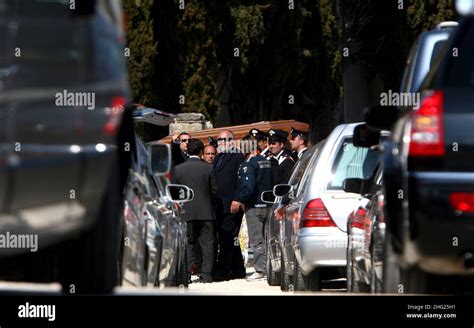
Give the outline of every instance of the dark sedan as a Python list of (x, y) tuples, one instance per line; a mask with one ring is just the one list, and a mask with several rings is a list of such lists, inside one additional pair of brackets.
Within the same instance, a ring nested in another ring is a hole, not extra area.
[[(124, 108), (129, 94), (125, 61), (123, 56), (124, 38), (121, 10), (118, 2), (77, 2), (75, 9), (71, 10), (69, 1), (9, 0), (0, 4), (0, 117), (0, 233), (10, 237), (38, 237), (38, 252), (33, 253), (26, 247), (0, 247), (0, 258), (27, 253), (24, 258), (12, 259), (20, 268), (25, 278), (35, 281), (60, 281), (66, 293), (91, 292), (110, 292), (117, 283), (118, 270), (117, 266), (122, 192), (128, 171), (129, 155), (126, 149), (133, 139), (131, 116)], [(0, 275), (7, 275), (8, 265), (2, 265)]]

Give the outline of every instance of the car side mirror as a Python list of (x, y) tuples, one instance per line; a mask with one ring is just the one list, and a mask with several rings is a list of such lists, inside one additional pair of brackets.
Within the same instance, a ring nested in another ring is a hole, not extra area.
[(269, 204), (273, 204), (274, 203), (276, 198), (274, 194), (273, 195), (273, 190), (268, 190), (270, 191), (265, 191), (261, 193), (261, 198), (262, 202)]
[(171, 151), (169, 145), (156, 143), (148, 145), (148, 161), (149, 159), (148, 167), (152, 174), (160, 176), (167, 174), (170, 170), (171, 164)]
[(356, 147), (368, 148), (380, 144), (381, 130), (375, 130), (368, 127), (367, 124), (361, 124), (354, 127), (353, 138), (353, 145)]
[(176, 202), (182, 203), (192, 201), (194, 197), (194, 191), (190, 188), (184, 185), (172, 184), (168, 184), (166, 187), (166, 194), (171, 201)]
[(293, 197), (293, 186), (292, 186), (288, 184), (277, 184), (279, 185), (275, 185), (273, 189), (273, 194), (277, 197), (282, 197), (286, 195), (287, 194), (289, 194), (289, 198), (292, 199)]
[(398, 118), (400, 110), (394, 106), (385, 106), (377, 105), (379, 106), (367, 107), (365, 115), (365, 120), (367, 125), (372, 128), (382, 130), (391, 130)]
[(364, 194), (366, 193), (367, 185), (368, 180), (366, 180), (358, 178), (348, 178), (343, 181), (343, 185), (342, 186), (344, 191), (349, 193)]

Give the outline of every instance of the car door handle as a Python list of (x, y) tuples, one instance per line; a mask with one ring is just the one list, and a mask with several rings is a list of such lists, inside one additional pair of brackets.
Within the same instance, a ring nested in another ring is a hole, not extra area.
[(359, 198), (357, 196), (343, 195), (332, 195), (332, 198), (335, 199), (355, 199)]

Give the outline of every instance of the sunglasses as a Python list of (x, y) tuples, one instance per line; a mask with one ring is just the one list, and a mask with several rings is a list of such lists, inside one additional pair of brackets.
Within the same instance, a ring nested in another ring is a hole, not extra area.
[(231, 138), (217, 138), (217, 141), (219, 142), (226, 141), (230, 141), (235, 139), (233, 138), (229, 137)]
[(189, 139), (180, 139), (181, 144), (182, 143), (186, 143), (189, 142)]
[(272, 141), (267, 143), (270, 145), (276, 145), (277, 143), (278, 142), (274, 142)]
[(206, 153), (204, 154), (209, 156), (212, 155), (216, 155), (216, 153)]

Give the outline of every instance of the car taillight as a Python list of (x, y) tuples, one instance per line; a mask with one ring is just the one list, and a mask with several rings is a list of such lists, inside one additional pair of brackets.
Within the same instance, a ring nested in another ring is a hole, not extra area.
[(313, 227), (336, 227), (336, 225), (332, 219), (321, 199), (314, 199), (309, 201), (306, 206), (301, 216), (300, 227), (304, 228)]
[(444, 136), (443, 129), (443, 110), (444, 94), (440, 91), (436, 91), (428, 97), (423, 100), (419, 109), (411, 113), (411, 132), (409, 150), (409, 156), (441, 156), (445, 154)]
[(359, 207), (356, 212), (352, 216), (350, 223), (351, 228), (358, 228), (363, 230), (365, 229), (366, 211), (364, 208), (360, 207)]
[(474, 193), (454, 193), (449, 196), (450, 203), (454, 210), (459, 211), (465, 213), (474, 213)]
[(111, 136), (115, 135), (118, 131), (120, 126), (121, 120), (122, 115), (126, 104), (126, 98), (122, 96), (117, 96), (112, 99), (111, 103), (111, 107), (106, 109), (106, 113), (108, 117), (107, 121), (103, 128), (104, 134)]

